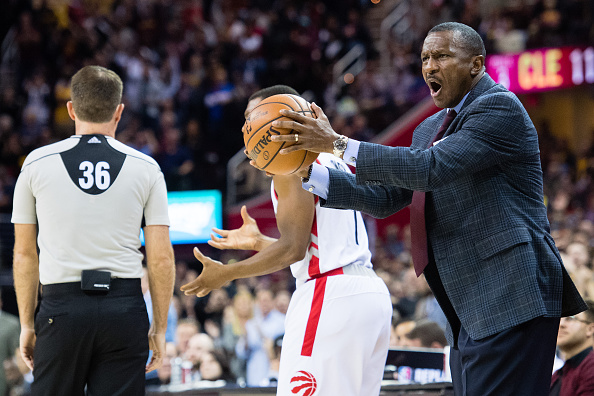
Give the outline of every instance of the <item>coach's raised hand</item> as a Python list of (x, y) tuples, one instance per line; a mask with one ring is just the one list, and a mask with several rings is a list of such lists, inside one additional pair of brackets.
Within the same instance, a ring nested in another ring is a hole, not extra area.
[[(325, 152), (329, 153), (333, 153), (333, 143), (341, 136), (333, 130), (327, 117), (321, 108), (312, 102), (311, 106), (317, 118), (311, 118), (289, 110), (281, 110), (281, 114), (286, 117), (290, 118), (293, 120), (275, 121), (271, 126), (279, 128), (293, 129), (293, 133), (285, 135), (275, 135), (271, 137), (271, 140), (278, 142), (286, 141), (292, 143), (292, 145), (281, 150), (280, 153), (285, 154), (298, 150), (307, 150), (319, 153)], [(297, 142), (295, 135), (298, 135)]]

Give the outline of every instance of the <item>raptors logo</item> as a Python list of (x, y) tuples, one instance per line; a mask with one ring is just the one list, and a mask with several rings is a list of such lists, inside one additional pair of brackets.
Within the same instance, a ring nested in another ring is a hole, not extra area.
[(317, 383), (315, 377), (311, 373), (304, 371), (299, 371), (292, 379), (291, 377), (290, 383), (293, 384), (292, 393), (299, 396), (312, 396), (316, 391), (317, 387)]

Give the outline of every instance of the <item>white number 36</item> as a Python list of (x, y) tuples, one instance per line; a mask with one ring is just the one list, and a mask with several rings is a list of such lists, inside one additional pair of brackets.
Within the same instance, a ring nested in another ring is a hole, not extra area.
[(84, 189), (90, 189), (95, 184), (100, 190), (105, 190), (109, 187), (110, 183), (110, 173), (106, 170), (110, 168), (109, 163), (102, 161), (98, 162), (94, 168), (93, 162), (87, 161), (82, 161), (79, 166), (79, 170), (83, 170), (83, 177), (78, 179), (80, 187)]

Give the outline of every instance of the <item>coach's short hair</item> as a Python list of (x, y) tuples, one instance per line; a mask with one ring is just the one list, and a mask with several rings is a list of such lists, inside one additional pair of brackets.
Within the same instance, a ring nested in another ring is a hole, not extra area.
[(248, 102), (255, 98), (259, 98), (264, 99), (274, 95), (281, 94), (288, 94), (299, 95), (299, 93), (293, 88), (289, 86), (285, 85), (276, 85), (264, 88), (255, 92), (249, 97)]
[(121, 79), (115, 72), (100, 66), (85, 66), (74, 75), (71, 80), (71, 100), (76, 116), (82, 121), (96, 123), (102, 123), (109, 122), (116, 110), (117, 106), (121, 103), (123, 88), (123, 84)]
[(454, 39), (462, 41), (459, 43), (461, 47), (466, 49), (471, 56), (481, 55), (486, 58), (486, 52), (483, 40), (479, 34), (472, 28), (464, 24), (456, 22), (446, 22), (437, 25), (430, 30), (427, 34), (438, 32), (454, 32), (460, 34)]

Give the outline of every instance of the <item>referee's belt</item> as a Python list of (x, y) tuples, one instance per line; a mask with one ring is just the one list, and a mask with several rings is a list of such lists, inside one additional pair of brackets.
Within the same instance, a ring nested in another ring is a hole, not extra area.
[[(76, 295), (77, 294), (86, 294), (84, 290), (81, 290), (81, 281), (77, 282), (70, 282), (42, 285), (41, 290), (42, 297), (43, 296)], [(109, 293), (111, 295), (115, 294), (120, 295), (133, 295), (140, 291), (141, 291), (141, 282), (139, 278), (111, 278)]]

